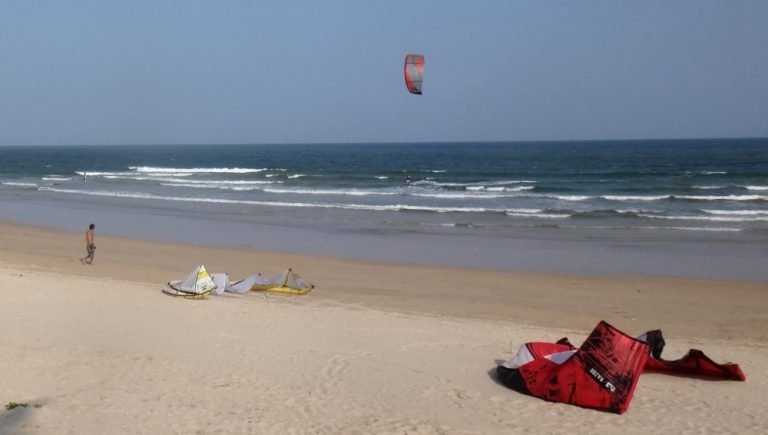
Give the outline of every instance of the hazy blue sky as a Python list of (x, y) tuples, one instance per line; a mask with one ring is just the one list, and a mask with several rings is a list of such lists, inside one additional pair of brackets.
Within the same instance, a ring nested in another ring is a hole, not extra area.
[[(768, 0), (552, 1), (479, 0), (341, 1), (193, 1), (189, 0), (75, 1), (0, 1), (0, 144), (243, 143), (532, 140), (551, 139), (768, 136)], [(409, 51), (426, 55), (424, 96), (409, 95), (403, 83), (403, 57)]]

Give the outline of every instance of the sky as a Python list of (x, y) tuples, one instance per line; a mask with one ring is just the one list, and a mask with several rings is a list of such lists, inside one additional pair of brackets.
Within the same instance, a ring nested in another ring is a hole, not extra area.
[[(3, 0), (0, 4), (0, 145), (419, 142), (752, 137), (768, 137), (768, 0), (528, 1), (504, 0), (416, 0), (198, 1), (194, 0), (70, 1)], [(425, 55), (424, 95), (409, 95), (403, 81), (403, 58), (408, 52)]]

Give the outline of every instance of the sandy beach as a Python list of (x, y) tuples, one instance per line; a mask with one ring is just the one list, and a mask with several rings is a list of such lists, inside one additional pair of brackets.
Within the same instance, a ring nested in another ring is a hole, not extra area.
[[(97, 235), (98, 252), (93, 266), (81, 266), (82, 234), (4, 223), (0, 227), (0, 314), (5, 327), (0, 339), (1, 402), (27, 402), (30, 406), (0, 413), (0, 433), (80, 434), (115, 433), (548, 433), (646, 433), (651, 430), (680, 433), (766, 433), (768, 415), (761, 401), (768, 373), (768, 283), (655, 277), (590, 277), (421, 266), (155, 242)], [(667, 339), (666, 358), (680, 357), (689, 348), (700, 348), (717, 362), (739, 362), (748, 382), (714, 382), (653, 374), (642, 375), (629, 411), (622, 416), (542, 401), (500, 386), (492, 374), (498, 361), (510, 358), (522, 343), (568, 337), (577, 345), (601, 319), (633, 335), (661, 328)], [(258, 272), (274, 276), (290, 266), (317, 287), (306, 298), (256, 293), (186, 300), (165, 296), (160, 291), (166, 281), (181, 278), (196, 264), (205, 264), (210, 272), (227, 272), (236, 279)]]
[(768, 434), (768, 98), (768, 1), (633, 2), (631, 9), (617, 2), (421, 2), (119, 2), (73, 1), (4, 2), (0, 10), (0, 307), (0, 435), (258, 435)]

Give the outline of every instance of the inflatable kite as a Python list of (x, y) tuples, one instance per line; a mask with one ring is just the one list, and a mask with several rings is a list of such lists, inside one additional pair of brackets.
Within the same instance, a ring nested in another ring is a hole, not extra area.
[(204, 298), (214, 290), (217, 286), (203, 265), (199, 265), (192, 270), (184, 280), (175, 280), (168, 282), (168, 286), (162, 290), (168, 295), (192, 299)]
[(665, 344), (660, 330), (650, 331), (637, 338), (630, 337), (602, 320), (578, 349), (573, 346), (564, 338), (555, 343), (534, 342), (523, 344), (513, 359), (504, 362), (497, 367), (498, 378), (505, 385), (517, 391), (547, 400), (622, 414), (628, 409), (640, 374), (647, 370), (668, 374), (677, 374), (716, 380), (730, 380), (745, 381), (745, 376), (738, 365), (730, 363), (720, 364), (714, 362), (699, 350), (692, 349), (683, 358), (672, 361), (661, 359), (661, 353)]
[(296, 295), (305, 295), (309, 293), (314, 289), (314, 285), (303, 279), (290, 268), (280, 275), (270, 278), (263, 277), (260, 273), (255, 274), (240, 281), (227, 285), (225, 290), (229, 292), (242, 293), (246, 293), (250, 291), (262, 291), (275, 292)]
[(405, 56), (404, 69), (404, 74), (406, 87), (411, 94), (422, 95), (422, 85), (425, 60), (423, 55), (417, 54), (409, 54)]

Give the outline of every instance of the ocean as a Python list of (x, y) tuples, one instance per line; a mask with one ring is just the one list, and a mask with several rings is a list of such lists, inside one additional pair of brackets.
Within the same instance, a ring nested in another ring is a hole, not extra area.
[[(121, 225), (111, 230), (114, 234), (194, 242), (228, 244), (320, 253), (320, 247), (302, 247), (301, 235), (332, 250), (335, 240), (355, 234), (378, 235), (381, 243), (388, 236), (456, 236), (460, 246), (487, 239), (495, 256), (502, 255), (505, 241), (531, 238), (550, 241), (601, 239), (616, 242), (634, 239), (768, 241), (768, 139), (720, 139), (716, 140), (577, 141), (560, 142), (237, 145), (92, 146), (0, 147), (0, 219), (65, 227), (98, 218)], [(367, 251), (370, 239), (335, 252), (347, 256), (377, 256)]]

